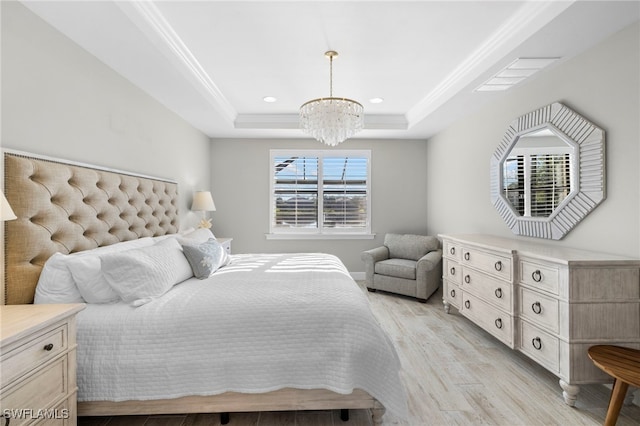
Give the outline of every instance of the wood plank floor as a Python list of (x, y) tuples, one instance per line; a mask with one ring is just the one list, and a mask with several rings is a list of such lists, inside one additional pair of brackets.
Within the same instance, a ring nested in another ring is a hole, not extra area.
[[(508, 348), (457, 313), (446, 314), (442, 308), (441, 291), (434, 294), (425, 305), (409, 298), (378, 292), (367, 293), (377, 318), (395, 343), (403, 365), (403, 378), (409, 397), (410, 418), (400, 419), (386, 413), (383, 425), (415, 426), (430, 425), (563, 425), (603, 425), (610, 391), (603, 385), (582, 386), (575, 408), (564, 404), (557, 378), (522, 355)], [(371, 426), (369, 413), (364, 410), (351, 410), (349, 423), (342, 422), (338, 411), (309, 411), (287, 412), (231, 413), (229, 426)], [(78, 426), (220, 426), (219, 414), (191, 414), (186, 415), (101, 417), (80, 417)], [(640, 425), (640, 406), (623, 406), (617, 426)]]

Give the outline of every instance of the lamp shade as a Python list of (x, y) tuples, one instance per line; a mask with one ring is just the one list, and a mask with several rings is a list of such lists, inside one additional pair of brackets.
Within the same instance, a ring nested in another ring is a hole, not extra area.
[(17, 217), (13, 211), (6, 198), (2, 192), (0, 191), (1, 198), (0, 203), (0, 221), (4, 221), (17, 219)]
[(196, 191), (194, 194), (192, 203), (191, 210), (196, 211), (215, 211), (216, 209), (211, 193), (208, 191)]

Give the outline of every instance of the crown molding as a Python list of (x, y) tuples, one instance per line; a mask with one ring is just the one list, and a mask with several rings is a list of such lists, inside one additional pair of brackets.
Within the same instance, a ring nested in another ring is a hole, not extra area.
[[(238, 114), (234, 122), (234, 127), (238, 129), (299, 129), (299, 114)], [(389, 130), (404, 130), (408, 129), (408, 124), (404, 115), (379, 114), (375, 115), (364, 115), (364, 129)]]
[(409, 128), (425, 119), (434, 111), (445, 103), (466, 86), (470, 84), (484, 73), (498, 61), (571, 6), (575, 0), (551, 2), (528, 1), (507, 21), (492, 34), (484, 43), (462, 62), (438, 85), (412, 108), (407, 112), (406, 116)]
[(181, 74), (185, 76), (212, 106), (231, 124), (236, 120), (237, 112), (176, 32), (151, 0), (141, 1), (114, 2), (127, 16), (171, 62)]

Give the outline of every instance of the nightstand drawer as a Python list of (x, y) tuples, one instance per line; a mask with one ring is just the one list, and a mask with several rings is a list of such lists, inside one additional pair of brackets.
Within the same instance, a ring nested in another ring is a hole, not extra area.
[(72, 422), (71, 411), (69, 405), (69, 401), (65, 400), (54, 409), (49, 411), (45, 417), (40, 421), (34, 424), (34, 426), (76, 426), (76, 422)]
[(43, 364), (67, 349), (67, 326), (65, 324), (47, 332), (27, 342), (23, 345), (14, 349), (0, 358), (0, 362), (2, 366), (0, 373), (1, 381), (4, 384), (9, 383), (14, 379), (26, 372), (35, 368), (39, 365)]
[[(65, 355), (46, 366), (36, 371), (30, 376), (25, 379), (14, 386), (4, 390), (1, 397), (3, 410), (17, 410), (22, 409), (31, 410), (35, 414), (40, 410), (52, 409), (59, 403), (61, 399), (67, 396), (68, 386), (67, 384), (68, 374), (67, 356)], [(34, 420), (28, 416), (24, 418), (11, 418), (11, 426), (27, 424)]]

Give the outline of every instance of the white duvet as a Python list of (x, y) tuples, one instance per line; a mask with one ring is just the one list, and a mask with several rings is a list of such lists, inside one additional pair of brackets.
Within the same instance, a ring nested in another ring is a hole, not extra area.
[(163, 399), (192, 395), (211, 395), (227, 392), (260, 393), (287, 387), (306, 389), (322, 388), (345, 394), (356, 388), (365, 390), (377, 399), (390, 411), (402, 416), (407, 411), (404, 390), (399, 377), (400, 363), (392, 344), (373, 316), (366, 297), (336, 257), (324, 254), (253, 254), (233, 255), (231, 263), (204, 280), (192, 278), (177, 285), (160, 298), (140, 307), (133, 307), (127, 304), (90, 304), (78, 316), (78, 401), (113, 401)]

